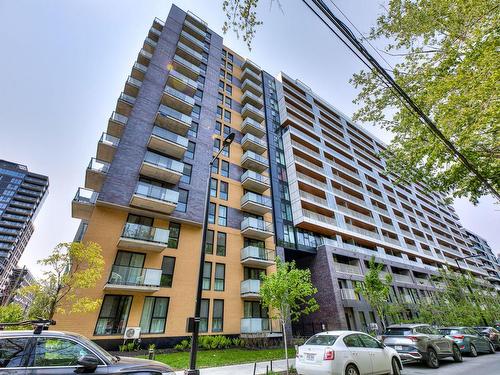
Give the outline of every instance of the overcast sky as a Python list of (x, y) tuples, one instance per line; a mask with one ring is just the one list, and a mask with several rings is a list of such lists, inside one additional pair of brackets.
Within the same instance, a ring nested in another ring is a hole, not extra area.
[[(71, 201), (78, 187), (83, 186), (86, 165), (95, 154), (98, 138), (106, 128), (108, 119), (154, 18), (166, 19), (172, 1), (116, 0), (48, 0), (42, 1), (0, 0), (0, 45), (2, 52), (0, 63), (0, 158), (27, 165), (31, 171), (48, 175), (50, 179), (49, 195), (35, 222), (35, 231), (21, 260), (38, 275), (36, 261), (45, 256), (57, 243), (72, 240), (80, 221), (71, 217)], [(360, 63), (315, 17), (300, 0), (282, 0), (283, 13), (275, 6), (269, 9), (270, 0), (261, 0), (260, 16), (264, 22), (255, 39), (252, 51), (248, 51), (244, 43), (231, 34), (225, 36), (225, 45), (250, 58), (273, 75), (282, 71), (301, 80), (349, 117), (355, 110), (352, 100), (357, 93), (348, 81), (352, 74), (361, 68)], [(487, 197), (476, 208), (464, 200), (457, 201), (455, 206), (464, 226), (485, 237), (496, 252), (500, 251), (500, 215), (491, 198)], [(362, 32), (367, 32), (381, 10), (380, 1), (338, 0), (335, 2)], [(224, 20), (220, 0), (176, 1), (182, 9), (192, 11), (208, 22), (212, 29), (220, 31)], [(367, 125), (369, 130), (385, 141), (390, 141), (390, 134)]]

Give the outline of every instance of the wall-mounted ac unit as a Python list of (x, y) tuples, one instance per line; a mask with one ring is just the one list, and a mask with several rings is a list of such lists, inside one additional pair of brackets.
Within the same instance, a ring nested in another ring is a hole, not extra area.
[(140, 335), (141, 328), (139, 327), (128, 327), (125, 329), (124, 338), (125, 339), (138, 339)]

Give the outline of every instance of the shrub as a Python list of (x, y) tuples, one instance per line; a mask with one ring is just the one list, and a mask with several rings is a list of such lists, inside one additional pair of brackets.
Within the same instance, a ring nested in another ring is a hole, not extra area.
[(174, 349), (177, 350), (185, 350), (191, 347), (191, 343), (190, 340), (184, 339), (186, 340), (183, 340), (178, 344), (174, 346)]

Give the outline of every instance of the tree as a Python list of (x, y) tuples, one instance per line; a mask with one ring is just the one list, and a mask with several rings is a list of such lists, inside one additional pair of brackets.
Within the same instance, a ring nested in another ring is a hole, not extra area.
[[(441, 131), (490, 183), (497, 192), (500, 188), (500, 161), (498, 89), (500, 78), (500, 63), (497, 48), (500, 13), (496, 10), (499, 6), (497, 0), (390, 0), (386, 13), (380, 16), (367, 39), (381, 42), (389, 40), (385, 53), (397, 60), (392, 72), (396, 81), (423, 110), (432, 117)], [(446, 148), (391, 91), (387, 86), (383, 85), (376, 72), (362, 70), (350, 80), (361, 91), (354, 102), (361, 105), (355, 114), (354, 119), (377, 124), (388, 129), (395, 136), (388, 149), (382, 153), (386, 157), (388, 171), (398, 175), (400, 181), (424, 182), (430, 190), (439, 191), (455, 197), (467, 197), (472, 203), (477, 203), (479, 197), (489, 193), (486, 187), (454, 157)]]
[(24, 320), (24, 314), (22, 306), (16, 303), (11, 303), (5, 306), (0, 306), (0, 322), (3, 323), (12, 323), (19, 322)]
[(62, 243), (56, 246), (48, 257), (37, 262), (46, 268), (42, 277), (37, 284), (23, 288), (20, 293), (34, 295), (34, 301), (28, 312), (29, 318), (41, 318), (52, 319), (55, 313), (86, 312), (95, 310), (100, 304), (101, 300), (81, 296), (80, 290), (95, 287), (97, 281), (101, 278), (104, 266), (104, 259), (101, 254), (101, 247), (97, 243), (91, 242), (85, 244), (78, 242)]
[(286, 324), (289, 322), (297, 321), (302, 315), (306, 315), (319, 309), (319, 306), (313, 296), (318, 290), (312, 285), (310, 270), (296, 268), (295, 262), (284, 262), (277, 258), (276, 261), (276, 272), (269, 275), (262, 275), (262, 282), (260, 290), (263, 305), (267, 308), (271, 319), (277, 319), (282, 326), (284, 338), (285, 355), (288, 374), (288, 356), (287, 347)]
[(377, 264), (374, 257), (372, 256), (369, 262), (368, 272), (364, 275), (364, 282), (357, 282), (355, 286), (355, 292), (363, 296), (369, 304), (375, 311), (379, 317), (383, 326), (384, 331), (386, 327), (388, 318), (397, 315), (400, 309), (399, 305), (392, 304), (389, 299), (392, 281), (393, 281), (392, 275), (388, 273), (384, 278), (379, 277), (383, 267), (383, 264)]

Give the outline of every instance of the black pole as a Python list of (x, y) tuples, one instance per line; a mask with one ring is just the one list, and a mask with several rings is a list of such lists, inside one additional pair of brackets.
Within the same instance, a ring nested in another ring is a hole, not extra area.
[(198, 342), (200, 318), (201, 304), (202, 294), (203, 274), (205, 259), (205, 246), (207, 233), (210, 196), (210, 190), (211, 172), (213, 164), (225, 147), (230, 145), (234, 139), (235, 133), (230, 133), (224, 140), (222, 147), (219, 150), (215, 157), (213, 157), (209, 164), (209, 172), (207, 180), (206, 196), (204, 218), (202, 229), (202, 238), (200, 254), (199, 272), (195, 308), (193, 330), (191, 344), (189, 365), (189, 369), (185, 370), (185, 375), (199, 375), (199, 371), (196, 367), (196, 362), (198, 347)]

